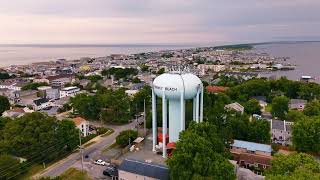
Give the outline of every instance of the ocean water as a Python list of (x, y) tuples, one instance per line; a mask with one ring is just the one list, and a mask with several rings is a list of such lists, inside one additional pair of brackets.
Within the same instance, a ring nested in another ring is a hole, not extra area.
[(78, 59), (82, 57), (101, 57), (112, 54), (131, 54), (136, 53), (158, 51), (162, 50), (179, 49), (188, 48), (193, 46), (187, 45), (0, 45), (0, 67), (3, 67), (11, 65), (16, 65), (29, 64), (35, 62), (43, 62), (61, 59), (73, 60)]
[(320, 83), (320, 42), (297, 42), (295, 43), (279, 43), (259, 45), (255, 46), (255, 50), (259, 52), (266, 52), (272, 56), (279, 57), (287, 57), (291, 58), (287, 61), (296, 66), (295, 70), (289, 71), (280, 71), (271, 73), (274, 75), (281, 76), (285, 76), (289, 79), (294, 80), (298, 80), (301, 76), (305, 75), (314, 77), (316, 82)]

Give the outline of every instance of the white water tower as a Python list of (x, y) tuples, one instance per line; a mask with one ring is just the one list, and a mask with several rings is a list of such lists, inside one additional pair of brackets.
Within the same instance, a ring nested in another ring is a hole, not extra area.
[[(157, 142), (157, 121), (156, 102), (157, 96), (162, 98), (162, 118), (163, 152), (163, 157), (166, 157), (166, 135), (169, 134), (169, 142), (176, 142), (179, 138), (179, 133), (185, 129), (185, 100), (193, 100), (193, 119), (197, 122), (202, 122), (203, 118), (203, 86), (201, 80), (196, 76), (192, 74), (188, 73), (174, 72), (163, 74), (155, 78), (153, 82), (152, 91), (152, 116), (153, 138), (153, 150), (154, 152)], [(169, 128), (167, 122), (167, 117), (169, 113)], [(169, 129), (169, 133), (167, 133), (167, 128)], [(169, 108), (167, 108), (169, 103)]]

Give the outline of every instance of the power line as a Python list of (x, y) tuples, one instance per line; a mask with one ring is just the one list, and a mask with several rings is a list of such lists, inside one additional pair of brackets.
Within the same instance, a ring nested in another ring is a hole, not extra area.
[[(35, 157), (34, 159), (30, 158), (30, 162), (29, 160), (26, 164), (30, 164), (36, 161), (37, 160), (41, 160), (41, 158), (42, 158), (44, 154), (42, 153), (46, 152), (47, 153), (53, 151), (52, 150), (58, 150), (60, 149), (61, 145), (66, 144), (73, 141), (74, 140), (68, 140), (70, 141), (59, 143), (58, 143), (52, 146), (41, 152), (40, 157), (39, 155), (39, 151), (37, 155), (36, 153), (33, 157)], [(22, 164), (17, 164), (15, 165), (10, 167), (6, 169), (1, 171), (0, 174), (1, 174), (6, 171), (13, 168), (18, 166)], [(64, 150), (66, 149), (61, 149)], [(23, 166), (25, 166), (24, 164)], [(56, 146), (58, 147), (55, 147)], [(53, 149), (52, 148), (55, 148)], [(39, 157), (36, 157), (37, 156)]]
[[(29, 170), (28, 168), (27, 168), (23, 170), (22, 171), (17, 173), (12, 176), (8, 177), (8, 180), (15, 177), (20, 175)], [(29, 164), (26, 164), (21, 167), (28, 167), (28, 165), (31, 165), (33, 163), (29, 162)], [(37, 166), (37, 164), (33, 164), (35, 165), (30, 166), (30, 168)], [(64, 149), (61, 150), (56, 152), (58, 152), (59, 153), (64, 151)], [(10, 174), (8, 173), (6, 174), (4, 175), (6, 175)], [(66, 152), (65, 154), (67, 154)]]

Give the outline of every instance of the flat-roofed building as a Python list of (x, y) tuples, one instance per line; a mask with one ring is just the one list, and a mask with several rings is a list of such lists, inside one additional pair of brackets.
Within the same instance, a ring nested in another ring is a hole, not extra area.
[(76, 87), (77, 86), (73, 86), (71, 87), (67, 87), (60, 90), (60, 98), (67, 97), (73, 97), (80, 92), (80, 88)]
[(118, 170), (119, 174), (119, 180), (134, 180), (132, 179), (139, 180), (168, 180), (169, 178), (169, 171), (168, 167), (161, 165), (153, 163), (149, 163), (137, 160), (131, 159), (125, 159), (120, 165)]
[(241, 167), (247, 167), (245, 168), (254, 167), (266, 168), (270, 167), (272, 158), (271, 154), (272, 150), (271, 145), (257, 143), (239, 140), (234, 140), (234, 144), (231, 144), (231, 149), (230, 151), (235, 159)]

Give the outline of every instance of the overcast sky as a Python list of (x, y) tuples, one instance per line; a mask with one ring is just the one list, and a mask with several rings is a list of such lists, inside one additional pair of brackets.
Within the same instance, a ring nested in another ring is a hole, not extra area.
[(184, 44), (205, 44), (238, 43), (287, 40), (320, 40), (320, 0), (0, 0), (0, 44), (7, 43), (75, 43), (124, 44), (141, 43)]

